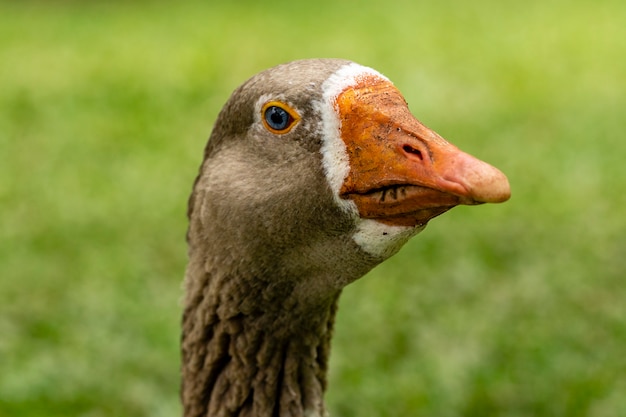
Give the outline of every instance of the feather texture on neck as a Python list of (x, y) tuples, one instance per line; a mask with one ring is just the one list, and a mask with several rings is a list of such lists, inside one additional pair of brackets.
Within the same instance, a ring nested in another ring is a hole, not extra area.
[(321, 417), (325, 415), (323, 393), (326, 387), (326, 374), (332, 330), (339, 292), (329, 295), (327, 299), (313, 306), (303, 306), (291, 285), (249, 285), (254, 281), (238, 279), (232, 276), (206, 273), (199, 279), (189, 281), (187, 306), (183, 321), (183, 382), (182, 393), (186, 417), (199, 416), (239, 417), (250, 416), (284, 416)]

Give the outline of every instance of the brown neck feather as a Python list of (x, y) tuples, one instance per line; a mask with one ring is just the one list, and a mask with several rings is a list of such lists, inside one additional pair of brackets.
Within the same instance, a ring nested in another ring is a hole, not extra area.
[(212, 416), (218, 417), (273, 416), (325, 416), (323, 393), (326, 387), (326, 375), (332, 329), (339, 296), (339, 290), (311, 306), (302, 306), (291, 285), (258, 285), (257, 280), (248, 280), (222, 275), (205, 273), (188, 281), (188, 298), (183, 320), (182, 365), (183, 380), (181, 392), (185, 417)]

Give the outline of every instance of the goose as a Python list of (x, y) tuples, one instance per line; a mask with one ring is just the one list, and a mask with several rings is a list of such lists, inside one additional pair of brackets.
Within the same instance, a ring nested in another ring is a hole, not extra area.
[(341, 59), (307, 59), (279, 65), (253, 76), (234, 91), (216, 118), (188, 204), (188, 263), (185, 274), (181, 346), (182, 354), (181, 399), (185, 416), (240, 417), (262, 416), (319, 417), (328, 415), (323, 400), (334, 319), (341, 290), (398, 251), (412, 237), (421, 232), (430, 220), (457, 205), (505, 202), (510, 196), (509, 182), (501, 171), (463, 152), (418, 121), (410, 112), (404, 97), (388, 78), (368, 67)]

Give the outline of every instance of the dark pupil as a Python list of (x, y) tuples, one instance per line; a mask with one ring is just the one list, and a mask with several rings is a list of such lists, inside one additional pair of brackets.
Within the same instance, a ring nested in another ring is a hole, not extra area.
[(267, 122), (270, 127), (276, 130), (282, 130), (287, 127), (289, 122), (290, 116), (284, 109), (275, 106), (271, 106), (266, 110), (265, 114), (265, 118)]

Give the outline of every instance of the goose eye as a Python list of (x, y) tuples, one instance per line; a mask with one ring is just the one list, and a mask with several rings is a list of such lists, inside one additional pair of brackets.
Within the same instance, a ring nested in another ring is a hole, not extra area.
[(270, 106), (265, 112), (265, 119), (268, 124), (272, 129), (279, 130), (284, 130), (289, 124), (293, 120), (289, 114), (283, 109), (279, 107), (275, 106)]
[(264, 105), (262, 111), (264, 125), (271, 133), (283, 134), (289, 132), (300, 118), (297, 112), (290, 107), (283, 103), (275, 102), (269, 102)]

